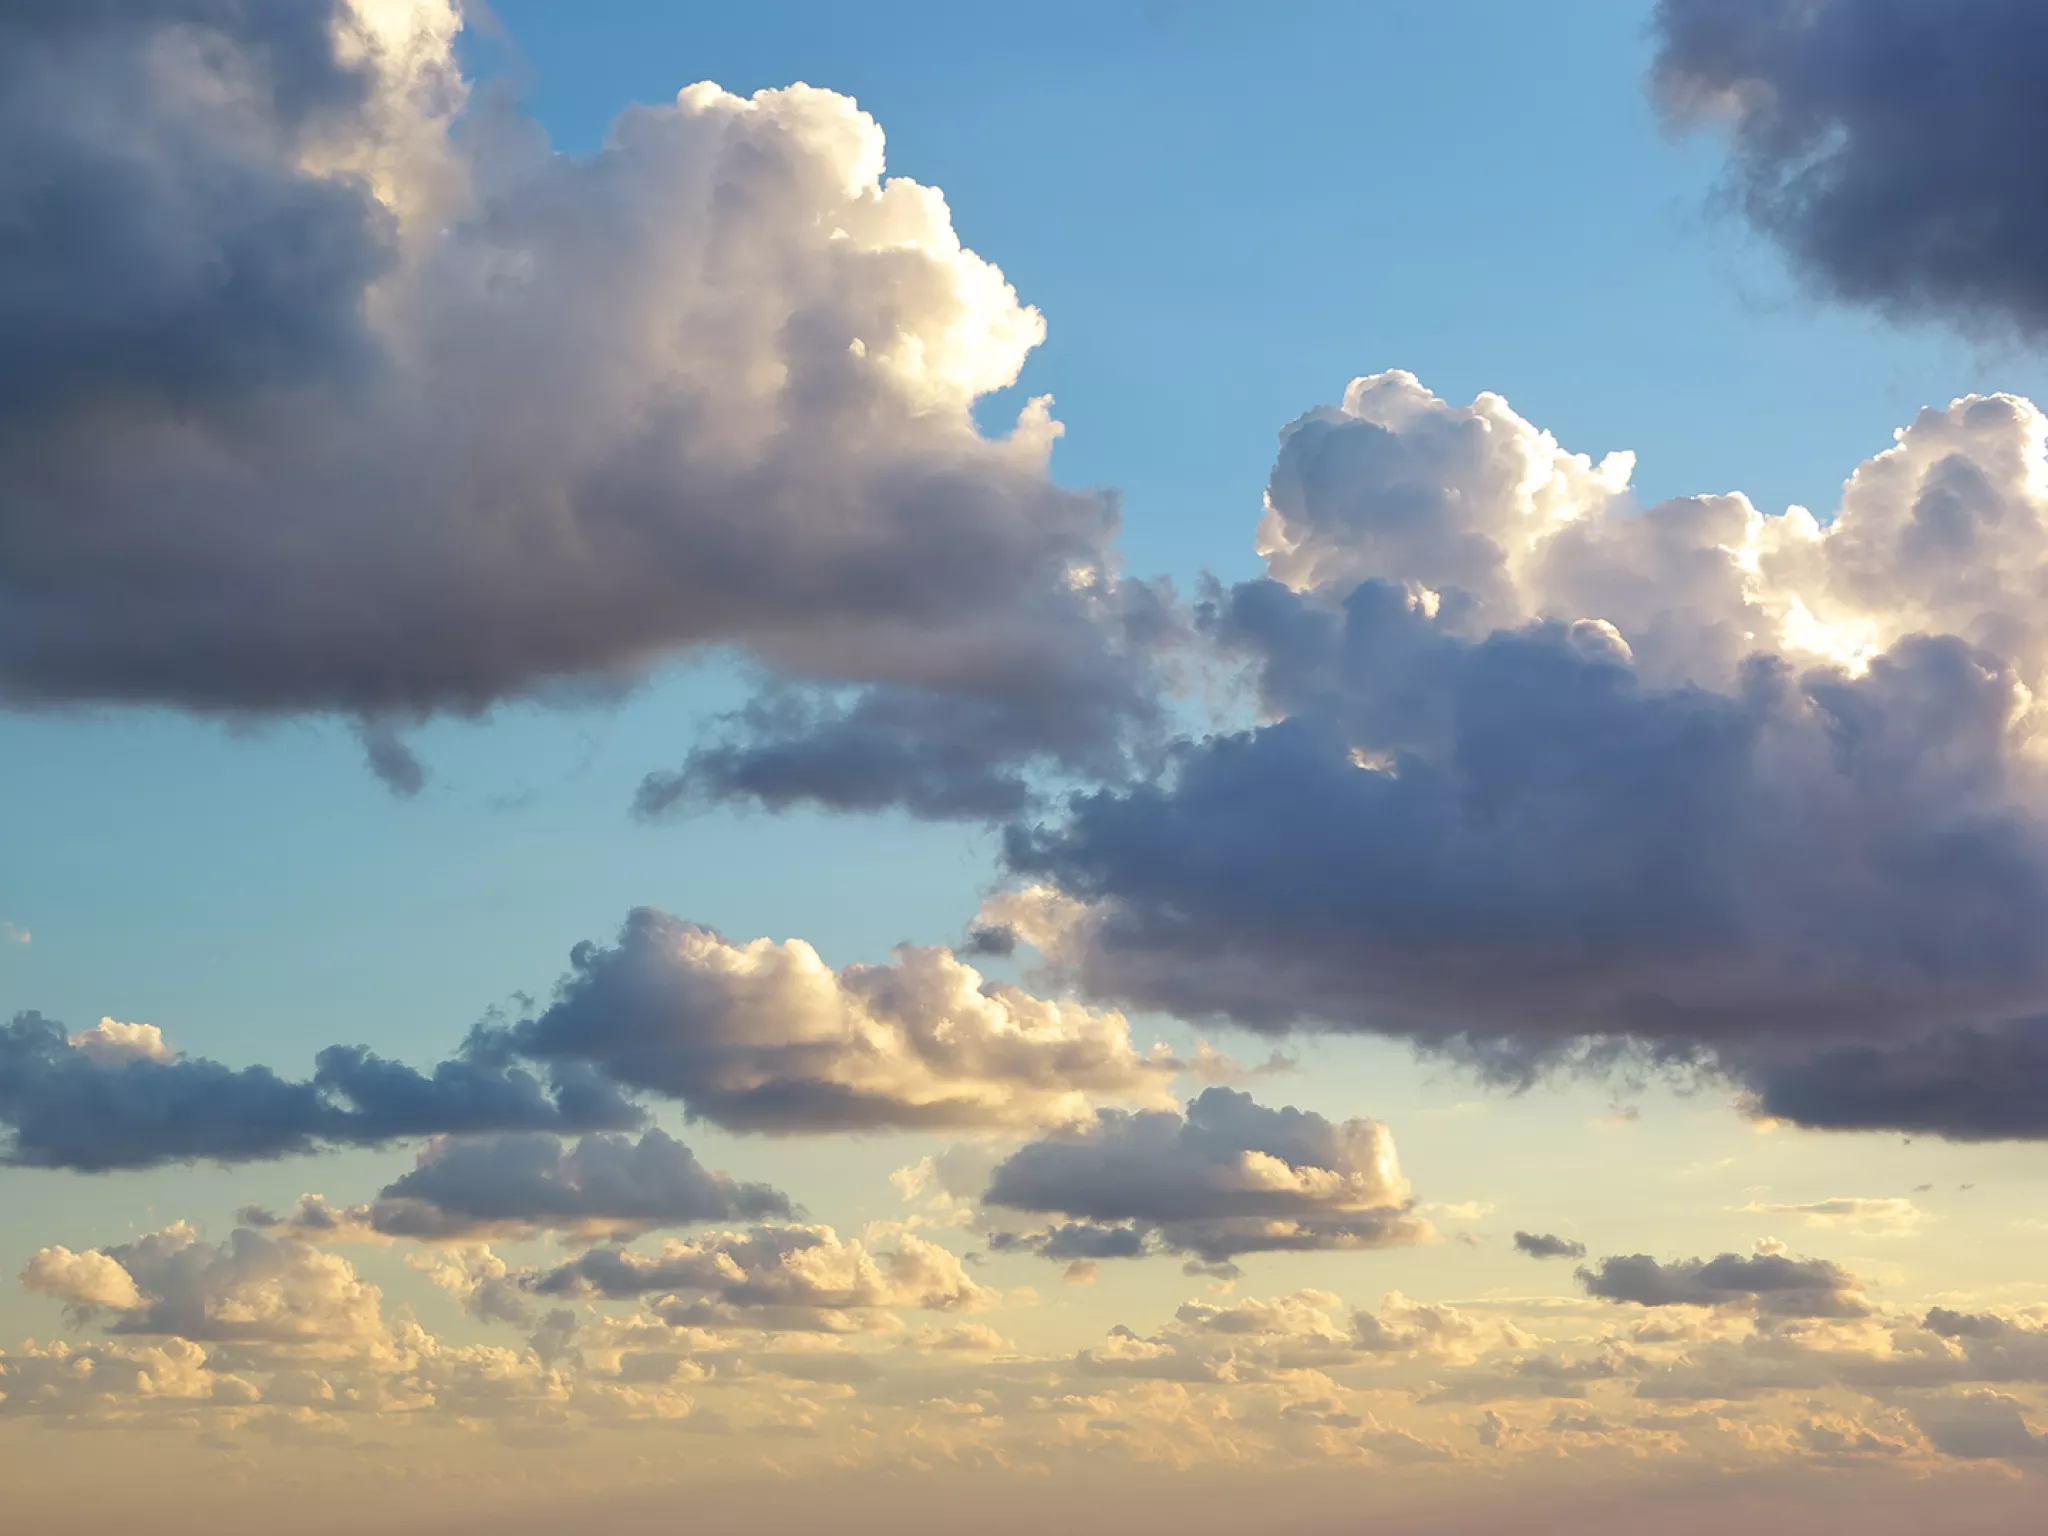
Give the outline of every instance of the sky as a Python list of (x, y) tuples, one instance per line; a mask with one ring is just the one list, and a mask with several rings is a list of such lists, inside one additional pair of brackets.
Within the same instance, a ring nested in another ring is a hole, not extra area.
[(619, 1530), (1028, 1528), (1542, 1530), (2008, 1531), (2047, 1459), (2048, 797), (2038, 700), (2048, 691), (2048, 273), (2040, 15), (2018, 0), (1512, 5), (676, 5), (647, 0), (153, 0), (0, 13), (0, 1022), (0, 1383), (9, 1494), (41, 1529), (536, 1531), (592, 1519)]

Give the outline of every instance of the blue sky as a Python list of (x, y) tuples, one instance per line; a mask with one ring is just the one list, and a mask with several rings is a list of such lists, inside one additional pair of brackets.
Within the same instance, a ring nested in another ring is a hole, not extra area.
[[(1635, 452), (1632, 514), (1672, 497), (1741, 490), (1767, 515), (1798, 503), (1829, 519), (1846, 476), (1926, 407), (1993, 390), (2042, 398), (2045, 365), (2014, 333), (1909, 321), (1834, 301), (1741, 217), (1720, 136), (1668, 132), (1645, 85), (1658, 44), (1647, 5), (1392, 4), (696, 7), (637, 0), (492, 0), (457, 47), (473, 82), (506, 90), (566, 157), (602, 155), (618, 111), (707, 79), (742, 97), (801, 81), (855, 98), (887, 134), (889, 172), (942, 190), (961, 242), (993, 264), (1048, 327), (1015, 383), (971, 402), (983, 434), (998, 438), (1033, 396), (1055, 397), (1057, 485), (1115, 494), (1125, 572), (1171, 578), (1183, 596), (1260, 576), (1254, 533), (1282, 429), (1363, 375), (1403, 368), (1455, 409), (1491, 390), (1570, 453)], [(611, 943), (629, 907), (652, 906), (739, 939), (805, 939), (833, 966), (886, 962), (896, 944), (961, 945), (985, 898), (1017, 883), (1000, 824), (726, 804), (653, 825), (628, 813), (643, 774), (678, 762), (756, 688), (764, 667), (726, 647), (663, 655), (628, 690), (574, 701), (514, 695), (405, 726), (429, 782), (405, 799), (370, 775), (347, 717), (326, 711), (222, 717), (161, 704), (39, 699), (0, 713), (0, 1015), (148, 1022), (188, 1055), (304, 1076), (321, 1047), (347, 1041), (430, 1068), (478, 1021), (543, 1011), (578, 942)], [(1400, 1037), (1255, 1031), (1162, 1001), (1172, 986), (1102, 979), (1119, 957), (1101, 948), (1064, 973), (1044, 942), (1051, 979), (1026, 956), (984, 962), (990, 975), (1127, 1008), (1138, 1045), (1212, 1043), (1252, 1064), (1279, 1047), (1292, 1069), (1242, 1083), (1263, 1102), (1387, 1122), (1438, 1241), (1402, 1251), (1263, 1254), (1212, 1286), (1160, 1256), (1070, 1288), (1039, 1258), (973, 1253), (970, 1268), (1012, 1298), (994, 1322), (1032, 1361), (1066, 1359), (1115, 1325), (1156, 1326), (1190, 1298), (1323, 1290), (1368, 1307), (1386, 1290), (1522, 1321), (1542, 1343), (1621, 1349), (1561, 1267), (1536, 1272), (1509, 1242), (1519, 1226), (1562, 1233), (1601, 1255), (1810, 1254), (1851, 1272), (1889, 1307), (2005, 1307), (2039, 1331), (2038, 1143), (1804, 1131), (1739, 1109), (1735, 1091), (1777, 1082), (1743, 1056), (1702, 1086), (1620, 1074), (1554, 1075), (1516, 1091)], [(0, 1269), (19, 1270), (50, 1245), (94, 1253), (185, 1218), (218, 1241), (249, 1202), (283, 1211), (304, 1191), (357, 1202), (405, 1167), (413, 1144), (227, 1167), (194, 1161), (111, 1175), (0, 1167)], [(1016, 1126), (764, 1138), (659, 1102), (655, 1116), (712, 1166), (790, 1190), (808, 1217), (881, 1243), (913, 1216), (889, 1175), (969, 1141), (1014, 1151)], [(435, 1291), (410, 1247), (350, 1249), (357, 1271), (454, 1340), (516, 1339)], [(58, 1289), (0, 1293), (4, 1336), (61, 1333)], [(980, 1211), (929, 1231), (966, 1254), (1003, 1218)], [(531, 1277), (561, 1256), (531, 1233), (497, 1245)], [(1689, 1323), (1704, 1359), (1735, 1314), (1702, 1307)], [(1480, 1358), (1436, 1357), (1405, 1390), (1427, 1408), (1432, 1377)], [(1949, 1472), (1939, 1429), (1901, 1454)], [(323, 1486), (318, 1465), (293, 1461), (277, 1486)], [(637, 1427), (618, 1457), (665, 1453)], [(1405, 1425), (1388, 1388), (1365, 1414)], [(745, 1451), (784, 1467), (766, 1429)], [(1816, 1205), (1846, 1196), (1869, 1208), (1844, 1218)], [(1896, 1403), (1867, 1423), (1904, 1435)], [(399, 1516), (448, 1513), (440, 1493)]]

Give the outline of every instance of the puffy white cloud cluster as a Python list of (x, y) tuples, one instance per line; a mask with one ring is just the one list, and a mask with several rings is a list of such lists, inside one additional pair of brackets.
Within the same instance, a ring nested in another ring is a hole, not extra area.
[(21, 1275), (25, 1287), (54, 1297), (84, 1315), (105, 1315), (112, 1333), (166, 1336), (191, 1341), (290, 1349), (313, 1355), (375, 1354), (391, 1348), (391, 1336), (382, 1317), (380, 1290), (362, 1279), (346, 1259), (294, 1238), (279, 1239), (241, 1228), (220, 1244), (206, 1242), (190, 1227), (181, 1223), (124, 1244), (76, 1253), (61, 1247), (41, 1249)]
[(1121, 1014), (996, 983), (945, 950), (903, 946), (889, 964), (831, 968), (804, 940), (731, 942), (712, 930), (644, 907), (631, 913), (614, 948), (581, 944), (551, 1006), (508, 1030), (510, 1048), (539, 1061), (596, 1068), (616, 1082), (681, 1099), (693, 1115), (738, 1129), (806, 1133), (883, 1128), (1033, 1128), (1084, 1121), (1095, 1097), (1170, 1104), (1169, 1083), (1182, 1064), (1162, 1049), (1140, 1053)]
[(1156, 781), (1079, 797), (1062, 819), (1011, 832), (1006, 856), (1031, 885), (990, 901), (982, 931), (1032, 943), (1098, 996), (1272, 1028), (1304, 1024), (1402, 1033), (1521, 1074), (1599, 1038), (1733, 1070), (1771, 1112), (1812, 1124), (1902, 1126), (1962, 1136), (2041, 1134), (2048, 1051), (2048, 966), (2035, 936), (2048, 916), (2048, 786), (2040, 744), (2048, 644), (2037, 610), (2048, 583), (2048, 419), (2024, 399), (1991, 395), (1927, 411), (1849, 478), (1835, 516), (1764, 515), (1738, 494), (1636, 505), (1626, 455), (1573, 455), (1493, 395), (1454, 407), (1398, 371), (1364, 379), (1284, 433), (1259, 540), (1271, 575), (1214, 595), (1210, 632), (1248, 661), (1265, 723), (1188, 745)]

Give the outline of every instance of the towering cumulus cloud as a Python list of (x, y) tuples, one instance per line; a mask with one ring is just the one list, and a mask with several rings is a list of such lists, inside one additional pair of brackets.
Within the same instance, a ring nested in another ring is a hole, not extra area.
[(1523, 1076), (1550, 1061), (1621, 1048), (1721, 1068), (1756, 1091), (1765, 1110), (1820, 1126), (1910, 1126), (1960, 1136), (2048, 1134), (2048, 858), (2040, 736), (2048, 654), (2038, 597), (2048, 579), (2048, 421), (2027, 401), (1995, 395), (1928, 410), (1848, 480), (1839, 513), (1825, 526), (1801, 509), (1766, 518), (1738, 494), (1634, 506), (1626, 454), (1597, 463), (1566, 451), (1492, 395), (1458, 408), (1393, 372), (1356, 381), (1341, 406), (1313, 411), (1285, 432), (1259, 540), (1270, 574), (1216, 595), (1209, 618), (1216, 639), (1247, 657), (1266, 719), (1258, 728), (1187, 744), (1156, 782), (1080, 797), (1062, 820), (1011, 831), (1007, 859), (1032, 884), (991, 901), (983, 931), (1027, 940), (1099, 995), (1276, 1030), (1300, 1024), (1401, 1034)]
[(623, 115), (594, 157), (562, 157), (488, 91), (473, 101), (456, 64), (454, 0), (142, 0), (134, 5), (12, 5), (0, 20), (0, 220), (17, 232), (0, 259), (0, 698), (19, 702), (142, 701), (226, 713), (337, 711), (359, 718), (373, 765), (402, 790), (419, 781), (396, 730), (433, 711), (472, 711), (566, 681), (618, 683), (676, 649), (734, 645), (769, 669), (776, 690), (676, 773), (650, 782), (642, 808), (729, 794), (991, 816), (1023, 803), (1022, 763), (1109, 772), (1150, 704), (1146, 640), (1166, 620), (1158, 592), (1116, 578), (1111, 503), (1052, 485), (1046, 461), (1059, 427), (1036, 400), (1004, 437), (983, 437), (970, 414), (976, 399), (1013, 381), (1044, 326), (991, 265), (961, 246), (939, 192), (883, 173), (883, 133), (849, 98), (801, 86), (742, 99), (705, 84)]
[(1733, 186), (1749, 219), (1784, 245), (1807, 274), (1837, 294), (1896, 313), (1953, 317), (1975, 328), (2012, 328), (2034, 341), (2048, 340), (2048, 205), (2042, 195), (2048, 150), (2048, 103), (2038, 85), (2048, 58), (2048, 9), (2026, 0), (1662, 0), (1657, 15), (1662, 44), (1653, 79), (1658, 96), (1676, 121), (1723, 125), (1731, 142)]

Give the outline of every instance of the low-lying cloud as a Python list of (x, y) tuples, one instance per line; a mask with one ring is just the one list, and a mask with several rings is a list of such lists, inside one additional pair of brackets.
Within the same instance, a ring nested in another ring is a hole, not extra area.
[(1872, 0), (1662, 0), (1655, 15), (1660, 44), (1652, 84), (1667, 113), (1679, 124), (1723, 128), (1730, 148), (1730, 182), (1742, 210), (1757, 228), (1784, 246), (1802, 272), (1827, 291), (1898, 316), (1951, 318), (1976, 331), (2014, 331), (2035, 343), (2048, 338), (2048, 216), (2040, 196), (2048, 110), (2036, 85), (2048, 54), (2048, 13), (2026, 0), (1947, 0), (1937, 6)]
[(1434, 1234), (1427, 1220), (1414, 1213), (1410, 1187), (1400, 1170), (1391, 1133), (1377, 1121), (1355, 1119), (1338, 1123), (1297, 1108), (1268, 1109), (1241, 1092), (1214, 1086), (1177, 1112), (1103, 1110), (1092, 1124), (1025, 1145), (995, 1167), (982, 1198), (984, 1206), (1071, 1218), (1036, 1234), (998, 1234), (997, 1248), (1023, 1248), (1053, 1259), (1086, 1261), (1138, 1257), (1155, 1250), (1188, 1255), (1201, 1264), (1224, 1266), (1249, 1253), (1380, 1248), (1426, 1241)]

